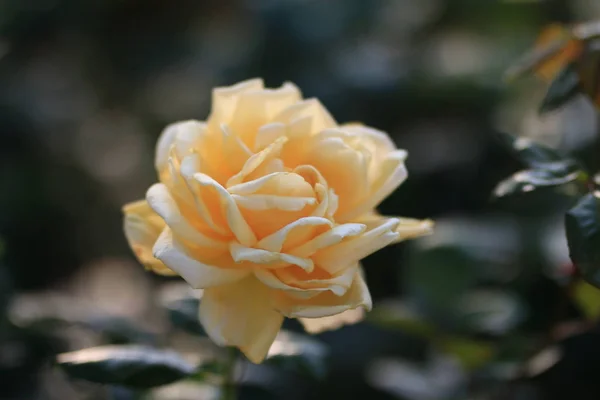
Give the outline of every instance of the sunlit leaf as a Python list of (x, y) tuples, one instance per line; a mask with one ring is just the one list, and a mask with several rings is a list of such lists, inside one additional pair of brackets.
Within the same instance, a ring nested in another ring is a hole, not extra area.
[(473, 332), (497, 335), (505, 334), (515, 328), (524, 317), (524, 313), (523, 306), (515, 295), (498, 290), (477, 290), (465, 294), (458, 304), (465, 325)]
[(575, 207), (568, 212), (566, 218), (566, 229), (571, 259), (585, 279), (590, 283), (600, 288), (600, 199), (597, 193), (591, 193), (581, 198), (581, 199)]
[(540, 107), (540, 112), (542, 113), (552, 111), (560, 107), (575, 97), (580, 91), (580, 80), (576, 65), (570, 64), (559, 72), (550, 85)]
[(503, 197), (520, 193), (524, 193), (531, 192), (540, 188), (557, 187), (581, 180), (585, 180), (586, 174), (579, 168), (578, 164), (571, 160), (564, 160), (539, 164), (533, 169), (521, 171), (502, 181), (495, 187), (494, 194), (497, 197)]
[(560, 161), (564, 160), (567, 157), (555, 149), (545, 146), (527, 137), (519, 137), (504, 133), (500, 133), (498, 136), (499, 140), (512, 152), (514, 153), (519, 160), (530, 167), (534, 167), (551, 162)]
[(575, 286), (573, 295), (577, 304), (581, 310), (589, 320), (594, 321), (600, 317), (600, 289), (587, 283), (588, 282), (581, 281)]
[(441, 350), (447, 354), (450, 354), (456, 357), (463, 365), (467, 369), (476, 369), (486, 364), (494, 357), (495, 349), (494, 345), (489, 342), (458, 337), (446, 337), (441, 340), (439, 344)]
[(401, 302), (392, 301), (378, 304), (367, 316), (368, 321), (386, 328), (395, 329), (411, 335), (422, 337), (429, 337), (433, 335), (435, 331), (435, 327), (421, 316), (417, 314)]
[(148, 347), (136, 346), (100, 346), (62, 354), (57, 357), (58, 364), (71, 376), (97, 383), (106, 384), (115, 384), (138, 388), (151, 388), (174, 382), (192, 375), (195, 371), (195, 366), (189, 363), (176, 353)]

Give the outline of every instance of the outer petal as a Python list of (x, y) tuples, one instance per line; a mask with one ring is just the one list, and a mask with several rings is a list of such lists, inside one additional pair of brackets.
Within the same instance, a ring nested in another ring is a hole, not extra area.
[(355, 221), (366, 225), (367, 229), (371, 230), (384, 223), (390, 218), (398, 219), (399, 224), (394, 231), (399, 234), (398, 239), (394, 242), (398, 242), (406, 240), (413, 239), (433, 233), (434, 222), (430, 220), (420, 220), (411, 218), (399, 217), (388, 217), (380, 215), (376, 211), (371, 211), (359, 217)]
[(298, 318), (301, 323), (307, 332), (315, 334), (325, 331), (338, 329), (345, 325), (349, 325), (357, 323), (363, 320), (365, 316), (365, 309), (360, 307), (359, 308), (351, 309), (335, 315), (318, 318)]
[(239, 348), (249, 360), (255, 363), (259, 363), (264, 359), (278, 332), (279, 332), (284, 316), (272, 309), (270, 291), (254, 278), (250, 277), (235, 283), (211, 288), (205, 290), (200, 306), (200, 320), (207, 333), (214, 342), (222, 346), (234, 346)]
[(349, 290), (347, 290), (343, 296), (338, 296), (331, 292), (324, 292), (316, 296), (303, 300), (290, 296), (283, 292), (279, 293), (275, 300), (276, 308), (287, 317), (298, 318), (318, 318), (336, 315), (355, 308), (361, 307), (368, 311), (372, 308), (372, 302), (370, 294), (360, 270), (355, 273), (353, 282)]
[(209, 265), (198, 260), (190, 257), (181, 243), (174, 239), (172, 231), (168, 228), (165, 228), (153, 248), (154, 256), (180, 275), (194, 288), (206, 288), (225, 284), (237, 281), (248, 275), (251, 271), (244, 269), (235, 269), (233, 265), (221, 266)]
[(406, 150), (396, 150), (388, 155), (379, 168), (379, 176), (370, 186), (370, 194), (366, 197), (356, 206), (350, 209), (341, 210), (336, 216), (337, 219), (344, 222), (349, 221), (373, 209), (377, 206), (406, 180), (408, 174), (404, 162), (407, 156)]
[(401, 221), (394, 218), (389, 218), (382, 221), (371, 229), (359, 236), (355, 236), (334, 246), (326, 248), (318, 252), (312, 257), (316, 264), (322, 267), (334, 275), (347, 266), (357, 262), (363, 258), (388, 245), (398, 240), (400, 234), (395, 232)]
[(176, 275), (176, 273), (168, 268), (159, 260), (153, 256), (152, 249), (161, 232), (166, 226), (164, 222), (149, 206), (145, 200), (130, 203), (123, 207), (124, 216), (124, 227), (125, 235), (130, 246), (139, 261), (148, 269), (163, 275)]
[(226, 87), (219, 87), (214, 89), (212, 95), (212, 110), (210, 119), (220, 122), (228, 121), (232, 116), (234, 112), (241, 94), (251, 91), (260, 90), (264, 88), (263, 80), (258, 78), (244, 81), (234, 85)]

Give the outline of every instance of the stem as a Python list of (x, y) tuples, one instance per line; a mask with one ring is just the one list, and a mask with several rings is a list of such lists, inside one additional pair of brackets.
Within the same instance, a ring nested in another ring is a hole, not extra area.
[(221, 389), (221, 393), (220, 400), (236, 400), (235, 371), (236, 362), (238, 358), (238, 352), (236, 348), (229, 348), (227, 358), (225, 362), (224, 378)]

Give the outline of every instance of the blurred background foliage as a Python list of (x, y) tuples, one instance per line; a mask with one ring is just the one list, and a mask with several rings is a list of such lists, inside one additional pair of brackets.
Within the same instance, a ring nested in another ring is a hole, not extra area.
[[(424, 400), (597, 399), (600, 395), (597, 373), (600, 362), (600, 295), (591, 285), (574, 282), (563, 225), (564, 213), (576, 203), (571, 186), (493, 198), (497, 183), (524, 167), (498, 136), (502, 132), (533, 140), (558, 151), (586, 153), (593, 164), (599, 160), (597, 115), (589, 101), (577, 95), (562, 108), (541, 115), (537, 112), (549, 85), (531, 77), (506, 85), (502, 73), (532, 45), (541, 29), (553, 22), (568, 23), (600, 17), (598, 0), (172, 0), (4, 0), (0, 2), (0, 183), (0, 399), (31, 400), (128, 399), (191, 400), (215, 398), (221, 351), (210, 344), (196, 318), (197, 296), (178, 281), (148, 274), (135, 262), (122, 233), (121, 204), (141, 198), (154, 179), (153, 147), (162, 127), (175, 120), (206, 117), (209, 109), (211, 88), (261, 75), (271, 87), (290, 79), (309, 97), (319, 97), (339, 121), (361, 121), (390, 133), (397, 145), (408, 150), (409, 180), (379, 207), (385, 214), (436, 219), (436, 235), (383, 250), (365, 260), (367, 278), (376, 306), (367, 321), (307, 338), (295, 321), (288, 321), (265, 366), (240, 365), (240, 399), (366, 398)], [(107, 344), (132, 344), (177, 350), (176, 361), (153, 366), (169, 385), (142, 391), (117, 385), (100, 385), (76, 379), (55, 366), (56, 354)]]

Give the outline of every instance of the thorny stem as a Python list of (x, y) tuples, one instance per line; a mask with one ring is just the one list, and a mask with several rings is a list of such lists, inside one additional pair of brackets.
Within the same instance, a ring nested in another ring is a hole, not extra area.
[(235, 371), (236, 364), (238, 357), (238, 352), (236, 348), (228, 348), (227, 358), (225, 361), (224, 371), (223, 375), (224, 379), (222, 384), (221, 391), (220, 400), (236, 400)]

